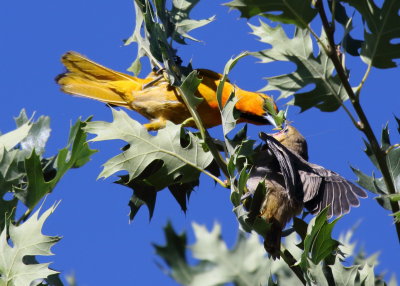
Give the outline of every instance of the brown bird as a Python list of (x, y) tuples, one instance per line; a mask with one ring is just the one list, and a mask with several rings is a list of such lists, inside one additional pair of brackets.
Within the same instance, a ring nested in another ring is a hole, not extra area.
[(282, 231), (287, 223), (295, 216), (301, 212), (304, 206), (311, 213), (316, 214), (329, 205), (328, 218), (335, 216), (340, 216), (349, 212), (351, 207), (359, 206), (359, 197), (367, 197), (366, 192), (338, 174), (321, 166), (307, 162), (308, 158), (308, 153), (306, 140), (293, 126), (287, 125), (282, 131), (269, 135), (261, 132), (260, 137), (265, 143), (256, 157), (247, 185), (249, 192), (254, 192), (260, 180), (265, 180), (267, 193), (260, 210), (260, 216), (272, 225), (266, 236), (264, 242), (265, 249), (275, 259), (280, 257), (280, 243)]
[[(58, 76), (55, 81), (60, 85), (62, 91), (70, 94), (93, 99), (112, 105), (121, 106), (136, 111), (151, 121), (144, 125), (148, 130), (157, 130), (165, 127), (167, 120), (179, 125), (191, 116), (176, 88), (170, 85), (168, 81), (159, 73), (153, 72), (143, 79), (109, 69), (75, 52), (68, 52), (61, 58), (62, 62), (68, 71)], [(270, 106), (277, 113), (277, 108), (272, 98), (262, 93), (247, 91), (239, 88), (228, 81), (224, 85), (222, 93), (222, 104), (224, 105), (234, 90), (237, 99), (236, 108), (240, 114), (239, 122), (246, 122), (258, 125), (269, 124), (275, 125), (275, 121), (269, 111)], [(221, 117), (216, 94), (217, 88), (223, 76), (213, 71), (204, 69), (197, 69), (198, 77), (202, 79), (195, 94), (204, 100), (198, 105), (197, 110), (205, 127), (209, 128), (221, 124)], [(190, 126), (194, 127), (192, 121)]]

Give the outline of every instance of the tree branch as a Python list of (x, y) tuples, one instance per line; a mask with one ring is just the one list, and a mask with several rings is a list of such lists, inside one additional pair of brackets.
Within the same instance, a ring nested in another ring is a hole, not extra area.
[[(317, 0), (315, 5), (318, 10), (324, 29), (328, 39), (329, 45), (327, 54), (332, 61), (339, 77), (348, 95), (352, 105), (360, 120), (355, 127), (362, 131), (367, 138), (371, 146), (372, 151), (376, 157), (378, 165), (383, 177), (388, 193), (392, 194), (396, 193), (395, 187), (387, 164), (385, 151), (380, 148), (378, 141), (360, 104), (359, 97), (354, 92), (349, 82), (345, 71), (335, 50), (334, 33), (334, 29), (328, 21), (324, 7), (323, 0)], [(391, 207), (393, 213), (400, 211), (399, 203), (390, 201)], [(399, 242), (400, 240), (400, 222), (395, 223)]]

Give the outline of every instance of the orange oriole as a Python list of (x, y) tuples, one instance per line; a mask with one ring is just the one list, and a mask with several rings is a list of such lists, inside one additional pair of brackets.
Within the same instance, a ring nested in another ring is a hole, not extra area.
[[(167, 120), (179, 124), (190, 118), (190, 114), (175, 88), (169, 84), (167, 80), (153, 72), (143, 79), (112, 70), (94, 62), (76, 52), (68, 52), (62, 57), (62, 61), (68, 72), (59, 75), (56, 79), (62, 91), (70, 94), (93, 99), (109, 104), (128, 108), (137, 112), (151, 121), (144, 126), (149, 130), (157, 130), (164, 127)], [(227, 81), (224, 86), (222, 100), (224, 106), (233, 89), (238, 100), (235, 107), (240, 113), (239, 122), (248, 122), (258, 125), (275, 123), (271, 115), (266, 111), (267, 101), (273, 104), (276, 111), (278, 110), (271, 97), (263, 94), (243, 90)], [(198, 69), (198, 75), (202, 80), (195, 95), (204, 99), (198, 106), (197, 110), (206, 129), (221, 124), (221, 119), (216, 96), (216, 90), (223, 75), (205, 69)]]

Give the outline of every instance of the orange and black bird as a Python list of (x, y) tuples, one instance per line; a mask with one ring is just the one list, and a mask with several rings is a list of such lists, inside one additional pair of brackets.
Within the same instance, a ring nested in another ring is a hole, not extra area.
[[(191, 116), (175, 87), (171, 86), (165, 78), (156, 72), (151, 73), (143, 79), (115, 71), (94, 62), (76, 52), (67, 52), (62, 58), (62, 62), (68, 71), (60, 75), (55, 80), (60, 86), (62, 91), (74, 95), (94, 99), (112, 105), (121, 106), (136, 111), (151, 121), (144, 126), (149, 130), (156, 130), (165, 127), (167, 120), (179, 125)], [(258, 125), (269, 124), (275, 125), (273, 118), (267, 111), (267, 106), (274, 106), (275, 111), (278, 111), (272, 98), (262, 93), (246, 91), (234, 85), (228, 81), (224, 85), (222, 96), (222, 102), (224, 106), (233, 91), (238, 100), (235, 106), (240, 113), (239, 122), (247, 122)], [(204, 69), (197, 69), (198, 77), (202, 79), (195, 95), (204, 100), (198, 105), (197, 110), (205, 127), (209, 128), (221, 124), (221, 118), (216, 95), (216, 91), (222, 77), (219, 73)]]
[(287, 223), (295, 216), (301, 212), (304, 206), (311, 213), (316, 214), (329, 205), (328, 218), (335, 216), (340, 216), (349, 212), (351, 207), (359, 206), (359, 197), (363, 198), (367, 197), (366, 192), (338, 174), (321, 166), (307, 162), (308, 158), (307, 141), (292, 125), (287, 125), (284, 129), (274, 134), (260, 133), (260, 138), (265, 142), (256, 157), (247, 185), (249, 191), (254, 192), (259, 182), (264, 179), (267, 193), (260, 210), (260, 217), (272, 224), (264, 239), (264, 246), (266, 250), (274, 259), (280, 257), (280, 244), (282, 231)]

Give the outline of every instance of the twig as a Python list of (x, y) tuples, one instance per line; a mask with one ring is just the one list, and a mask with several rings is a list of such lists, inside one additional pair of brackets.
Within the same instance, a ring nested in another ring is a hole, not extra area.
[[(382, 150), (365, 114), (360, 104), (359, 97), (354, 92), (347, 78), (345, 71), (335, 50), (334, 35), (334, 31), (328, 21), (323, 4), (323, 0), (317, 0), (315, 5), (318, 10), (324, 29), (328, 39), (329, 45), (327, 54), (332, 61), (339, 77), (350, 99), (352, 105), (360, 121), (355, 126), (365, 134), (371, 146), (372, 151), (376, 157), (378, 165), (383, 177), (388, 193), (392, 194), (396, 193), (395, 187), (387, 164), (385, 151)], [(398, 212), (400, 209), (398, 203), (390, 201), (391, 207), (393, 213)], [(395, 223), (395, 224), (399, 241), (400, 241), (400, 222)], [(370, 67), (369, 67), (364, 77), (362, 82), (357, 89), (360, 89), (369, 73)]]
[(280, 253), (281, 257), (290, 268), (292, 270), (302, 283), (304, 285), (306, 285), (306, 280), (304, 279), (303, 272), (299, 265), (296, 265), (297, 261), (296, 260), (290, 252), (282, 245), (281, 244), (281, 249)]

